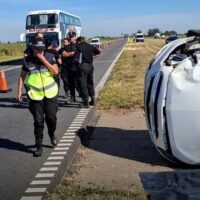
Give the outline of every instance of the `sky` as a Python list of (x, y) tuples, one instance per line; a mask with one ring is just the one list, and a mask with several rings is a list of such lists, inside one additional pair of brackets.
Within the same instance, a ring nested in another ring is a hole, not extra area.
[(167, 31), (174, 30), (180, 33), (185, 33), (189, 29), (200, 29), (200, 0), (42, 0), (0, 0), (0, 41), (5, 42), (9, 41), (13, 42), (18, 41), (21, 33), (25, 32), (25, 22), (26, 16), (29, 11), (35, 10), (58, 9), (62, 10), (66, 12), (80, 16), (82, 24), (82, 33), (84, 37), (107, 36), (120, 36), (124, 33), (131, 34), (137, 32), (137, 30), (142, 30), (145, 34), (149, 29), (158, 28), (162, 31), (169, 30)]

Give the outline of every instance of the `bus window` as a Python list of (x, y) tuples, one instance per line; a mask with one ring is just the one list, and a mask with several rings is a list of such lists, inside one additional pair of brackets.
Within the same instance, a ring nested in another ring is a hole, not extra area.
[(35, 15), (29, 15), (27, 18), (27, 28), (31, 28), (31, 26), (45, 25), (49, 25), (56, 24), (58, 22), (57, 18), (57, 14), (39, 14)]

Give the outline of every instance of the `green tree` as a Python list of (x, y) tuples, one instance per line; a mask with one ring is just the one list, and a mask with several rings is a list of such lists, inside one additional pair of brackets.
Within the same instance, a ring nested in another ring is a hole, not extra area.
[(164, 34), (167, 36), (173, 35), (177, 35), (177, 32), (173, 30), (169, 31), (165, 31)]
[(160, 30), (157, 28), (153, 28), (155, 29), (149, 29), (147, 33), (149, 35), (147, 36), (154, 37), (155, 33), (160, 33)]

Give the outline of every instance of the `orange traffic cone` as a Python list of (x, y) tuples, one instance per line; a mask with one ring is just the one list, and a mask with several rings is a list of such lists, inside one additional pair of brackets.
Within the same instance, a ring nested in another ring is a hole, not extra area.
[(12, 90), (10, 89), (8, 89), (5, 75), (3, 68), (1, 71), (0, 78), (0, 93), (6, 93)]

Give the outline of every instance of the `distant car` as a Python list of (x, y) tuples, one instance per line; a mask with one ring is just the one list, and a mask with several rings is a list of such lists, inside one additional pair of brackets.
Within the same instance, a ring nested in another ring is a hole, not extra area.
[(160, 39), (161, 37), (161, 35), (158, 31), (156, 34), (155, 32), (154, 38), (156, 39)]
[(161, 39), (165, 39), (167, 37), (164, 35), (165, 34), (161, 35)]
[(100, 38), (95, 38), (91, 39), (91, 40), (90, 44), (95, 47), (100, 48), (101, 47), (101, 43)]
[(200, 165), (200, 108), (199, 104), (200, 100), (200, 41), (199, 42), (200, 32), (196, 31), (193, 37), (181, 38), (171, 42), (163, 47), (149, 64), (145, 77), (145, 92), (144, 90), (145, 113), (146, 121), (150, 137), (157, 150), (168, 160), (178, 163), (183, 163), (191, 165)]
[(135, 42), (144, 42), (144, 35), (141, 31), (139, 34), (138, 32), (135, 36)]
[(177, 39), (178, 39), (178, 36), (176, 35), (172, 35), (168, 37), (167, 37), (165, 41), (166, 44), (168, 44), (168, 43)]

